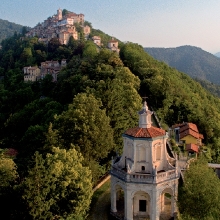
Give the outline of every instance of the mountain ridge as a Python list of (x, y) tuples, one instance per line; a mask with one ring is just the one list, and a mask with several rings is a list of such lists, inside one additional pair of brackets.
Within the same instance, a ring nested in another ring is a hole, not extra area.
[(207, 80), (213, 83), (220, 85), (220, 58), (219, 58), (212, 54), (199, 48), (194, 46), (185, 45), (180, 47), (172, 48), (151, 48), (147, 47), (143, 49), (156, 59), (162, 61), (166, 63), (170, 66), (175, 68), (178, 70), (187, 74), (193, 78), (197, 78), (203, 80)]
[(25, 26), (18, 24), (17, 24), (13, 22), (11, 22), (7, 20), (0, 19), (0, 44), (1, 42), (1, 41), (11, 36), (13, 36), (13, 35), (15, 32), (20, 33), (22, 32), (22, 28)]
[(215, 56), (220, 57), (220, 52), (218, 52), (214, 54)]

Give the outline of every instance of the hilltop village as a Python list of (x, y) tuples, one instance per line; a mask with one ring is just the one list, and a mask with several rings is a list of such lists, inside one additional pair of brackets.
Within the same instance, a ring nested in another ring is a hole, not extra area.
[(56, 14), (51, 17), (48, 18), (41, 23), (39, 23), (26, 34), (27, 37), (32, 37), (36, 36), (39, 37), (39, 41), (46, 43), (48, 43), (50, 39), (55, 38), (59, 38), (61, 44), (67, 44), (71, 36), (76, 40), (79, 38), (78, 33), (76, 30), (75, 24), (79, 24), (83, 29), (86, 38), (90, 33), (90, 28), (88, 25), (84, 26), (84, 15), (82, 14), (77, 14), (73, 12), (69, 12), (67, 11), (63, 16), (63, 11), (60, 9), (58, 9)]
[[(79, 35), (80, 35), (77, 31), (76, 26), (80, 26), (82, 28), (85, 40), (92, 40), (96, 45), (98, 50), (103, 45), (101, 41), (101, 36), (94, 36), (90, 38), (89, 36), (91, 32), (91, 27), (88, 25), (84, 25), (85, 20), (84, 19), (84, 14), (75, 14), (77, 13), (67, 11), (67, 10), (63, 11), (60, 9), (58, 9), (56, 14), (48, 18), (41, 23), (39, 23), (27, 33), (26, 32), (26, 37), (38, 37), (38, 41), (47, 44), (53, 38), (58, 38), (61, 44), (67, 45), (71, 36), (75, 40), (79, 40)], [(33, 82), (44, 78), (48, 74), (52, 75), (53, 82), (57, 81), (57, 76), (62, 68), (66, 66), (66, 59), (62, 59), (60, 64), (58, 61), (50, 61), (42, 62), (40, 67), (35, 66), (23, 67), (24, 79), (25, 82), (29, 81)], [(113, 38), (108, 42), (107, 48), (112, 51), (119, 53), (118, 41)]]
[[(157, 61), (144, 51), (142, 46), (130, 42), (122, 43), (101, 31), (93, 28), (83, 15), (59, 9), (56, 14), (27, 32), (22, 32), (2, 41), (0, 53), (0, 197), (1, 219), (17, 220), (24, 219), (90, 219), (101, 220), (111, 219), (132, 220), (154, 220), (189, 219), (219, 219), (220, 201), (220, 181), (215, 173), (220, 174), (220, 99), (213, 96), (189, 76), (170, 67), (165, 63)], [(105, 184), (98, 189), (103, 180)]]

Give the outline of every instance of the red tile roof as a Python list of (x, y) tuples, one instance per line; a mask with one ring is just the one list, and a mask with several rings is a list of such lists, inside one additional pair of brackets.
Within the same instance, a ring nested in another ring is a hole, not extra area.
[(189, 135), (190, 135), (198, 139), (203, 136), (200, 134), (199, 133), (196, 125), (192, 123), (185, 123), (184, 125), (180, 127), (180, 139), (181, 139)]
[(199, 138), (201, 139), (205, 139), (204, 138), (203, 134), (199, 134)]
[(192, 151), (198, 153), (199, 151), (199, 147), (195, 144), (186, 144), (186, 150), (188, 151)]
[(135, 137), (149, 138), (152, 137), (164, 136), (166, 132), (165, 131), (165, 130), (151, 126), (150, 128), (143, 128), (137, 127), (128, 129), (125, 133), (127, 135)]
[(189, 135), (190, 135), (196, 138), (197, 139), (199, 139), (199, 133), (196, 132), (190, 129), (189, 129), (187, 130), (186, 130), (180, 133), (180, 139), (181, 139)]

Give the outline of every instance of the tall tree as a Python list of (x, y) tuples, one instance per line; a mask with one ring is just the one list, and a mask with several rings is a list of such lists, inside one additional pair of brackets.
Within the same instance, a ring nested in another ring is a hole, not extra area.
[(24, 182), (24, 193), (23, 197), (29, 208), (30, 215), (35, 219), (85, 219), (90, 203), (92, 194), (91, 173), (87, 167), (83, 167), (82, 164), (83, 158), (81, 154), (77, 152), (74, 148), (69, 150), (61, 149), (53, 147), (53, 151), (51, 154), (47, 154), (45, 159), (37, 152), (35, 155), (35, 166), (30, 170), (28, 175)]
[(102, 106), (101, 101), (96, 99), (92, 94), (81, 93), (76, 95), (73, 101), (73, 104), (70, 104), (68, 110), (59, 115), (54, 123), (54, 128), (56, 128), (58, 132), (60, 140), (62, 141), (65, 148), (71, 148), (72, 142), (76, 147), (76, 149), (80, 151), (85, 159), (84, 164), (88, 166), (92, 171), (93, 183), (96, 183), (98, 179), (103, 173), (102, 161), (106, 161), (103, 163), (107, 163), (108, 159), (108, 154), (114, 150), (113, 130), (110, 126), (110, 119), (106, 115), (105, 110), (101, 109)]
[(4, 190), (2, 189), (4, 189), (11, 186), (11, 183), (15, 181), (18, 176), (16, 169), (16, 165), (13, 160), (13, 159), (8, 156), (5, 154), (6, 150), (0, 149), (0, 195)]
[(213, 169), (209, 168), (206, 161), (202, 159), (200, 159), (191, 163), (189, 168), (184, 174), (184, 182), (179, 194), (179, 208), (181, 213), (185, 216), (190, 216), (196, 219), (207, 219), (212, 216), (212, 217), (219, 216), (220, 200), (220, 181), (217, 176), (214, 172)]
[(58, 131), (60, 136), (64, 142), (64, 146), (70, 148), (72, 143), (76, 146), (78, 150), (82, 153), (86, 160), (95, 159), (93, 160), (98, 161), (102, 158), (105, 158), (112, 149), (114, 148), (113, 133), (112, 129), (109, 124), (110, 122), (109, 118), (106, 115), (105, 110), (101, 109), (102, 105), (101, 101), (96, 99), (93, 95), (88, 94), (84, 93), (79, 93), (81, 94), (76, 95), (74, 99), (72, 104), (69, 105), (68, 110), (64, 112), (56, 118), (55, 127)]

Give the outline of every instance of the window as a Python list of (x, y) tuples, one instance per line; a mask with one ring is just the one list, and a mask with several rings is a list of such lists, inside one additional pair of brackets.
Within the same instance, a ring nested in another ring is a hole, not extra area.
[(139, 200), (139, 211), (142, 212), (146, 212), (146, 208), (147, 202), (146, 200)]
[(160, 160), (161, 158), (161, 146), (160, 145), (156, 147), (156, 160)]
[(142, 166), (141, 169), (143, 171), (145, 171), (145, 166)]

